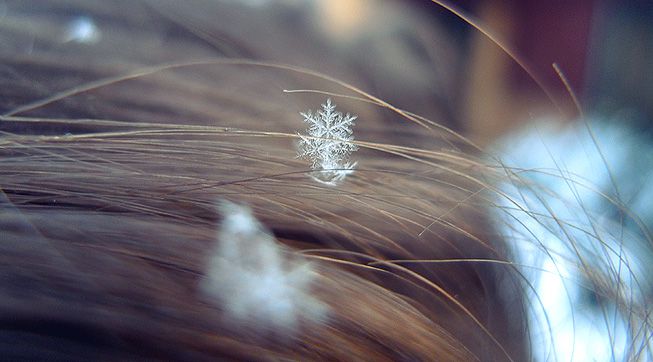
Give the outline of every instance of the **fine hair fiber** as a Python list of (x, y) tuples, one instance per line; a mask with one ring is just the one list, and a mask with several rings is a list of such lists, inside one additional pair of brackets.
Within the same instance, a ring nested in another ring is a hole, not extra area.
[[(454, 99), (462, 46), (443, 28), (431, 24), (416, 11), (386, 24), (394, 33), (371, 24), (347, 36), (331, 31), (313, 1), (98, 1), (2, 1), (0, 28), (0, 347), (0, 360), (231, 360), (262, 361), (313, 360), (406, 361), (539, 361), (536, 345), (551, 342), (554, 326), (529, 316), (544, 303), (520, 250), (536, 250), (554, 264), (547, 272), (575, 270), (584, 276), (584, 286), (598, 298), (599, 322), (609, 331), (616, 316), (625, 316), (624, 342), (618, 353), (624, 360), (650, 360), (649, 284), (619, 250), (620, 240), (631, 237), (648, 246), (646, 228), (615, 197), (604, 195), (628, 222), (610, 221), (577, 205), (568, 207), (584, 214), (582, 242), (577, 225), (548, 206), (551, 192), (464, 136)], [(336, 140), (310, 129), (327, 108), (348, 125)], [(373, 12), (382, 17), (403, 2), (379, 1)], [(551, 235), (564, 242), (566, 254), (543, 240)], [(394, 71), (390, 65), (395, 57), (411, 66)], [(384, 60), (369, 64), (362, 60), (367, 53)], [(324, 157), (325, 148), (336, 147), (338, 157)], [(604, 264), (588, 263), (594, 257), (611, 261)], [(619, 234), (625, 223), (635, 230)], [(535, 208), (524, 199), (540, 201)]]

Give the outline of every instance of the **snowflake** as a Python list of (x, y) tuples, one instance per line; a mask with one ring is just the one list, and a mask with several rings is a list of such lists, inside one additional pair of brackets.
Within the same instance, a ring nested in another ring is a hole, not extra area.
[(353, 172), (357, 163), (351, 163), (349, 159), (350, 154), (359, 148), (351, 142), (354, 140), (351, 127), (357, 117), (349, 114), (344, 115), (340, 112), (335, 111), (336, 106), (329, 98), (322, 106), (323, 109), (314, 114), (310, 111), (301, 114), (304, 118), (304, 122), (309, 124), (306, 134), (298, 134), (301, 138), (298, 147), (298, 157), (310, 160), (313, 171), (311, 175), (316, 181), (330, 185), (335, 185)]

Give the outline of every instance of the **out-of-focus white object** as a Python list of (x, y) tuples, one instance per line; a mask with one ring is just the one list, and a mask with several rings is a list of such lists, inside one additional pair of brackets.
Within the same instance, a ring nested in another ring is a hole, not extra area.
[(498, 143), (501, 165), (510, 181), (504, 181), (500, 187), (505, 194), (499, 203), (502, 217), (498, 225), (512, 249), (513, 256), (528, 286), (529, 331), (535, 361), (596, 361), (651, 360), (650, 342), (651, 334), (650, 308), (653, 252), (645, 231), (640, 226), (653, 224), (653, 148), (649, 141), (616, 122), (577, 123), (563, 126), (554, 121), (537, 123), (507, 137)]
[(311, 286), (316, 276), (310, 264), (296, 255), (291, 258), (290, 252), (277, 242), (273, 235), (254, 217), (250, 208), (224, 200), (219, 206), (223, 219), (217, 235), (218, 244), (211, 256), (204, 280), (201, 285), (202, 292), (224, 311), (225, 315), (236, 328), (255, 327), (256, 331), (269, 330), (292, 333), (300, 321), (318, 321), (325, 317), (326, 307), (311, 295)]
[(70, 42), (92, 44), (98, 42), (101, 37), (101, 33), (94, 20), (87, 16), (80, 16), (70, 21), (67, 25), (63, 39), (63, 43)]

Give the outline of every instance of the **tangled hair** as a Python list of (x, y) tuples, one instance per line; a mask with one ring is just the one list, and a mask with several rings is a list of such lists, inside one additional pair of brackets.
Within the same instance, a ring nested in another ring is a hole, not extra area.
[[(542, 215), (528, 212), (501, 184), (533, 186), (461, 135), (451, 94), (459, 75), (457, 45), (444, 31), (410, 11), (381, 37), (374, 26), (342, 39), (340, 32), (328, 33), (315, 3), (205, 1), (94, 1), (65, 0), (59, 1), (6, 1), (0, 29), (0, 113), (0, 315), (1, 353), (6, 359), (87, 360), (441, 360), (445, 361), (534, 359), (531, 319), (533, 282), (514, 259), (517, 254), (496, 216), (504, 210), (520, 210), (532, 219)], [(308, 177), (309, 163), (297, 157), (298, 132), (305, 127), (299, 112), (318, 108), (330, 96), (341, 111), (359, 115), (354, 132), (356, 170), (335, 186), (321, 184)], [(627, 359), (650, 359), (648, 309), (642, 299), (624, 295), (609, 281), (588, 286), (629, 314)], [(381, 2), (371, 8), (374, 25), (398, 4)], [(393, 71), (388, 66), (397, 55), (410, 66)], [(389, 60), (366, 65), (365, 53)], [(267, 285), (266, 267), (277, 273)], [(283, 295), (276, 305), (269, 293)], [(585, 265), (580, 252), (574, 265)], [(587, 265), (587, 275), (600, 275)], [(410, 88), (402, 80), (415, 80)]]

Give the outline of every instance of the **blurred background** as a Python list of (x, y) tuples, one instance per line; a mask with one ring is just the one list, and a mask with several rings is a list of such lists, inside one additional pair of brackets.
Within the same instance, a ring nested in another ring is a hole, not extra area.
[(34, 1), (2, 0), (0, 4), (0, 55), (4, 60), (0, 70), (4, 82), (0, 95), (5, 98), (4, 111), (27, 101), (20, 86), (44, 80), (34, 75), (21, 73), (13, 63), (27, 59), (39, 59), (39, 54), (56, 54), (75, 62), (143, 65), (220, 56), (263, 60), (306, 67), (344, 80), (387, 101), (463, 132), (481, 144), (486, 144), (517, 125), (547, 115), (562, 120), (577, 119), (577, 112), (552, 64), (557, 63), (588, 113), (615, 116), (648, 135), (653, 111), (653, 87), (651, 67), (653, 48), (653, 6), (650, 2), (593, 0), (556, 1), (456, 1), (455, 6), (487, 29), (527, 65), (549, 95), (503, 51), (486, 36), (440, 5), (424, 0), (193, 0), (181, 4), (171, 0), (149, 1)]
[[(557, 63), (580, 99), (581, 105), (589, 114), (620, 118), (623, 122), (650, 134), (650, 120), (653, 115), (653, 93), (651, 65), (653, 52), (653, 32), (651, 26), (653, 15), (653, 6), (650, 2), (577, 0), (573, 1), (522, 1), (518, 2), (488, 1), (466, 1), (465, 8), (500, 37), (516, 52), (552, 92), (553, 96), (563, 110), (563, 115), (572, 119), (578, 116), (568, 94), (551, 64)], [(484, 36), (475, 31), (470, 31), (467, 44), (469, 55), (467, 89), (468, 130), (482, 137), (492, 137), (515, 125), (534, 118), (535, 114), (551, 105), (533, 85), (533, 81), (494, 45), (490, 44)]]
[[(515, 1), (469, 0), (450, 2), (513, 51), (542, 83), (553, 99), (549, 99), (531, 77), (486, 36), (444, 8), (430, 1), (413, 0), (394, 2), (412, 7), (418, 13), (428, 15), (432, 24), (437, 24), (440, 36), (458, 51), (452, 63), (456, 66), (454, 80), (447, 83), (447, 92), (455, 95), (458, 128), (484, 144), (516, 126), (545, 114), (568, 120), (578, 118), (576, 108), (552, 64), (556, 62), (587, 112), (610, 117), (617, 116), (629, 125), (649, 134), (653, 109), (653, 28), (653, 4), (649, 2), (594, 0)], [(326, 1), (322, 6), (333, 9), (326, 13), (338, 18), (360, 14), (356, 22), (364, 24), (367, 18), (378, 19), (376, 1), (357, 0), (353, 1)], [(438, 52), (447, 51), (451, 48), (441, 47)], [(406, 17), (405, 21), (410, 23), (413, 19)], [(394, 67), (402, 67), (400, 60)]]

